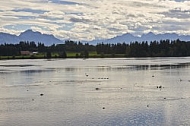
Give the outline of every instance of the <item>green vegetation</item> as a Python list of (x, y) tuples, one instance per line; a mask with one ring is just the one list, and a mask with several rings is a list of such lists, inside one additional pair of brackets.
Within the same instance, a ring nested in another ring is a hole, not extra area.
[(129, 44), (124, 43), (110, 44), (99, 43), (96, 45), (90, 45), (87, 43), (84, 44), (80, 42), (69, 41), (65, 41), (65, 44), (60, 44), (56, 45), (54, 44), (50, 46), (46, 46), (42, 43), (35, 44), (35, 42), (21, 42), (18, 44), (1, 44), (0, 47), (0, 59), (31, 59), (52, 58), (108, 58), (129, 57), (173, 57), (186, 56), (190, 56), (190, 42), (182, 41), (178, 40), (171, 41), (169, 40), (151, 41), (150, 43), (146, 42), (132, 42)]

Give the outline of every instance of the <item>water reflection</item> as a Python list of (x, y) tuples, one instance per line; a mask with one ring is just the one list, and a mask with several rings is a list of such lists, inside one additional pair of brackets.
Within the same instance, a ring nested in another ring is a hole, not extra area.
[(39, 70), (24, 70), (19, 72), (22, 74), (28, 74), (32, 75), (33, 74), (39, 73), (52, 72), (56, 70), (50, 69), (45, 69), (41, 70), (37, 69)]
[(98, 66), (94, 69), (97, 69), (99, 71), (116, 71), (131, 70), (159, 70), (172, 69), (187, 68), (189, 68), (190, 64), (190, 63), (179, 63), (177, 64), (157, 64), (141, 65), (132, 65), (116, 66)]
[(8, 70), (0, 69), (0, 74), (7, 74), (13, 71)]
[[(89, 59), (85, 60), (77, 59), (55, 60), (48, 61), (46, 60), (37, 60), (33, 61), (23, 60), (19, 61), (15, 60), (11, 62), (4, 61), (0, 67), (0, 124), (7, 126), (16, 124), (30, 126), (34, 125), (38, 126), (43, 125), (56, 125), (60, 126), (65, 125), (102, 125), (106, 126), (123, 125), (189, 125), (190, 121), (189, 117), (190, 113), (190, 91), (189, 93), (190, 85), (189, 77), (190, 75), (189, 67), (190, 63), (190, 58), (184, 58), (180, 60), (177, 58), (165, 58), (161, 59), (157, 58), (148, 58), (138, 59), (133, 58), (129, 59)], [(32, 65), (26, 65), (30, 62)], [(45, 94), (42, 96), (39, 94)]]
[(143, 109), (145, 110), (138, 110), (138, 112), (134, 114), (129, 114), (127, 115), (124, 113), (121, 115), (116, 116), (118, 117), (112, 118), (106, 121), (103, 125), (107, 125), (108, 126), (108, 125), (113, 126), (119, 125), (120, 126), (136, 126), (140, 125), (145, 126), (157, 126), (166, 125), (165, 122), (166, 121), (164, 117), (161, 113), (165, 112), (163, 108), (159, 108), (159, 111), (158, 109), (157, 111), (158, 108), (154, 109), (148, 108)]
[(66, 71), (71, 71), (69, 72), (74, 71), (78, 71), (82, 69), (80, 68), (72, 67), (68, 67), (63, 69)]
[(148, 65), (128, 65), (129, 67), (128, 66), (129, 69), (142, 70), (158, 70), (171, 69), (186, 68), (188, 68), (190, 65), (190, 63), (181, 63), (177, 64), (162, 64)]
[(34, 66), (36, 65), (25, 64), (23, 65), (0, 65), (0, 67), (29, 67)]

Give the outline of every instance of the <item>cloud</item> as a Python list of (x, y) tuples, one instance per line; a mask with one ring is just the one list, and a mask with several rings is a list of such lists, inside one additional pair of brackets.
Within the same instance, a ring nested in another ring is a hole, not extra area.
[(127, 33), (131, 33), (135, 35), (141, 35), (151, 31), (157, 33), (162, 33), (175, 32), (181, 34), (190, 34), (190, 26), (188, 25), (190, 21), (190, 1), (186, 0), (120, 0), (115, 1), (109, 0), (85, 0), (81, 1), (77, 0), (15, 0), (10, 0), (8, 1), (2, 1), (0, 5), (0, 30), (2, 31), (19, 34), (18, 33), (28, 29), (33, 29), (40, 32), (45, 33), (52, 34), (61, 39), (86, 40), (101, 39), (105, 39), (110, 38)]

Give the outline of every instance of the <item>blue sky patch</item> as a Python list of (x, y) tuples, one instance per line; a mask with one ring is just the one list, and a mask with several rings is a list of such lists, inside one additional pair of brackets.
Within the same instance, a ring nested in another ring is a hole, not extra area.
[(58, 4), (71, 5), (75, 5), (80, 3), (67, 1), (57, 0), (49, 0), (50, 2)]
[(7, 29), (19, 30), (23, 30), (30, 29), (32, 25), (22, 25), (18, 24), (20, 25), (7, 25), (3, 27)]
[(24, 19), (22, 20), (29, 19), (33, 19), (37, 17), (34, 16), (15, 16), (19, 18), (20, 19)]
[(22, 9), (14, 9), (11, 11), (18, 12), (27, 12), (39, 14), (42, 14), (49, 11), (41, 10), (34, 9), (28, 8), (24, 8)]

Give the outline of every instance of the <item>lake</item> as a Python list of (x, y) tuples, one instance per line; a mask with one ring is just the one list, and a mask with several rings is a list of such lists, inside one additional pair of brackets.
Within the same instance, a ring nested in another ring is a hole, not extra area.
[(44, 59), (18, 60), (0, 60), (0, 125), (3, 126), (84, 126), (129, 126), (133, 125), (152, 126), (169, 126), (190, 125), (190, 57), (180, 57), (174, 58), (167, 57), (163, 58), (119, 58), (111, 59), (107, 58), (103, 59), (54, 59), (48, 60)]

